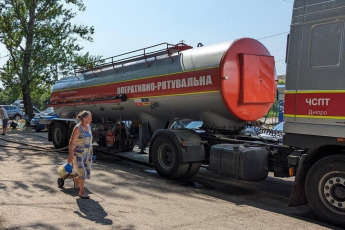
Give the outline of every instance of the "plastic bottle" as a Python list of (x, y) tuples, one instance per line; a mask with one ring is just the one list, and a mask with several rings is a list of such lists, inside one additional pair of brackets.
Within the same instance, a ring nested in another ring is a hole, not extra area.
[(61, 178), (65, 177), (68, 174), (72, 173), (72, 166), (68, 163), (66, 163), (58, 167), (58, 173)]

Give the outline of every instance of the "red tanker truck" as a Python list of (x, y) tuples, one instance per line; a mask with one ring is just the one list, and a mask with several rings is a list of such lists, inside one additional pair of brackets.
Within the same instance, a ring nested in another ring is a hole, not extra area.
[[(80, 110), (90, 110), (93, 115), (93, 128), (95, 141), (100, 145), (116, 151), (131, 150), (137, 137), (142, 148), (149, 142), (149, 159), (161, 176), (168, 178), (180, 178), (192, 176), (198, 172), (201, 164), (207, 165), (210, 170), (242, 180), (264, 180), (270, 171), (277, 177), (295, 176), (294, 188), (290, 200), (290, 206), (309, 204), (322, 219), (341, 226), (345, 225), (345, 66), (342, 62), (344, 54), (344, 43), (345, 1), (320, 1), (316, 4), (303, 0), (295, 0), (290, 35), (288, 41), (284, 128), (283, 144), (273, 138), (264, 138), (244, 132), (246, 127), (265, 115), (275, 101), (276, 84), (274, 59), (264, 45), (255, 39), (245, 38), (219, 44), (194, 48), (183, 43), (175, 45), (164, 43), (105, 59), (95, 63), (90, 63), (87, 68), (75, 68), (75, 76), (63, 78), (53, 85), (50, 102), (59, 117), (49, 124), (49, 138), (57, 149), (67, 146), (69, 137), (76, 122), (74, 118)], [(171, 129), (173, 122), (186, 121), (202, 121), (202, 131), (187, 129)], [(130, 121), (132, 127), (128, 129), (125, 121)]]

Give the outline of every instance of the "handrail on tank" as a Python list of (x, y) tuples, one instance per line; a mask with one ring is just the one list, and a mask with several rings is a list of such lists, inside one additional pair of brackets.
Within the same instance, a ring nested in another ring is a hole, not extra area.
[[(181, 52), (181, 51), (192, 48), (192, 46), (187, 45), (184, 43), (179, 43), (175, 45), (171, 44), (164, 42), (166, 43), (162, 43), (144, 48), (128, 52), (118, 55), (92, 62), (86, 64), (86, 67), (74, 67), (75, 77), (77, 73), (81, 73), (92, 72), (96, 76), (95, 70), (100, 70), (106, 68), (112, 67), (117, 74), (118, 70), (115, 66), (122, 65), (133, 62), (141, 60), (145, 60), (149, 67), (152, 64), (147, 60), (151, 58), (156, 58), (157, 56), (164, 55), (168, 55), (173, 62), (172, 54)], [(152, 51), (148, 52), (148, 49), (154, 48), (160, 46), (164, 46), (166, 47)]]

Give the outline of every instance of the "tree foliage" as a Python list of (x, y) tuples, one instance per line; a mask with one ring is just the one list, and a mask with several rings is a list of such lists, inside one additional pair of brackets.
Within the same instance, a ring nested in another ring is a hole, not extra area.
[(279, 79), (277, 85), (285, 85), (285, 78), (283, 79)]
[(4, 44), (8, 51), (10, 56), (6, 64), (0, 70), (0, 77), (3, 83), (6, 88), (10, 87), (15, 91), (19, 89), (23, 97), (25, 109), (29, 117), (33, 117), (32, 106), (32, 92), (39, 93), (43, 91), (50, 91), (51, 85), (55, 83), (59, 77), (69, 75), (73, 73), (73, 66), (83, 64), (101, 57), (93, 57), (87, 53), (83, 55), (79, 54), (83, 48), (78, 44), (78, 40), (83, 39), (91, 42), (94, 28), (82, 25), (73, 24), (72, 20), (76, 15), (76, 11), (84, 11), (85, 7), (82, 0), (0, 0), (0, 42)]
[(5, 89), (0, 89), (0, 104), (10, 104), (14, 102), (18, 97), (16, 96), (20, 94), (20, 89), (18, 88), (7, 88)]

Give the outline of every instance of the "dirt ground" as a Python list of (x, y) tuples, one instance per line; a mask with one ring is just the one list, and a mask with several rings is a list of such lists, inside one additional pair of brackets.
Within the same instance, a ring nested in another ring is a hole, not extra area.
[(80, 199), (73, 187), (72, 179), (65, 180), (64, 190), (57, 187), (57, 164), (66, 163), (67, 153), (50, 152), (46, 150), (36, 152), (18, 148), (19, 145), (2, 140), (14, 140), (52, 148), (52, 144), (47, 142), (47, 132), (37, 133), (29, 130), (19, 131), (10, 130), (7, 136), (0, 138), (0, 176), (0, 229), (158, 229), (333, 229), (337, 228), (320, 221), (308, 206), (293, 208), (287, 207), (289, 196), (293, 183), (293, 179), (285, 180), (270, 177), (262, 182), (240, 182), (213, 173), (204, 168), (193, 178), (182, 180), (167, 180), (160, 177), (152, 168), (139, 165), (120, 159), (113, 155), (97, 153), (97, 160), (93, 163), (92, 178), (86, 182), (86, 187), (91, 199), (87, 200)]

